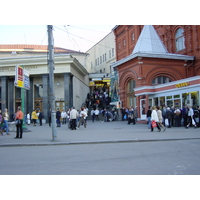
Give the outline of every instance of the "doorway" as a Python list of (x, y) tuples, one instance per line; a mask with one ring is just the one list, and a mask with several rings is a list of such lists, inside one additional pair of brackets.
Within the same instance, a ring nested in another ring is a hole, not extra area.
[(146, 99), (140, 99), (140, 112), (141, 120), (145, 120), (146, 118), (146, 108), (145, 110), (146, 104)]

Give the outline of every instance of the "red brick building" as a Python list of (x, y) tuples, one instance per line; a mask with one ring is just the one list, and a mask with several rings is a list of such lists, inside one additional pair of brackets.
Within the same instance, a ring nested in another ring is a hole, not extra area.
[(116, 61), (112, 66), (118, 71), (119, 79), (119, 94), (121, 103), (123, 107), (137, 106), (139, 118), (144, 119), (146, 118), (146, 112), (149, 105), (152, 106), (158, 105), (162, 107), (164, 105), (182, 108), (184, 105), (188, 104), (196, 107), (200, 105), (200, 97), (199, 99), (200, 90), (200, 26), (194, 25), (170, 25), (157, 25), (153, 26), (149, 25), (145, 26), (135, 25), (120, 25), (122, 26), (117, 26), (113, 29), (116, 39)]

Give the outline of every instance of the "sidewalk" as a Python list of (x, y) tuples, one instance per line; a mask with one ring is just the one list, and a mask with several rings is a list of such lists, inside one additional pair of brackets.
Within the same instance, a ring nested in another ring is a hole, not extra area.
[(177, 140), (200, 139), (200, 129), (198, 128), (194, 129), (193, 127), (186, 129), (183, 127), (177, 127), (167, 128), (165, 132), (158, 132), (156, 127), (154, 132), (150, 132), (150, 129), (148, 129), (146, 124), (128, 125), (126, 121), (119, 121), (107, 122), (95, 121), (93, 124), (91, 120), (88, 120), (87, 126), (86, 130), (83, 126), (76, 130), (72, 130), (68, 129), (68, 125), (62, 125), (58, 128), (56, 128), (57, 132), (57, 138), (54, 142), (52, 139), (52, 128), (47, 125), (49, 124), (44, 124), (41, 126), (26, 125), (30, 132), (23, 132), (23, 139), (14, 139), (16, 132), (10, 132), (11, 135), (7, 135), (4, 132), (4, 136), (0, 136), (0, 147), (23, 146), (34, 146), (57, 145), (66, 145), (104, 143), (130, 142), (141, 142), (160, 141)]

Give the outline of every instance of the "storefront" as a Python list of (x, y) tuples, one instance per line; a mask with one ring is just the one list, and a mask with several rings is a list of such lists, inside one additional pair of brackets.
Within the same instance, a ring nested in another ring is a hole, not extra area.
[(155, 86), (147, 86), (136, 88), (135, 89), (135, 94), (137, 97), (137, 102), (139, 102), (140, 112), (141, 119), (144, 119), (146, 117), (146, 113), (148, 108), (148, 106), (160, 106), (161, 108), (165, 105), (168, 107), (173, 107), (182, 109), (185, 105), (189, 105), (196, 109), (200, 104), (200, 76), (195, 76), (193, 77), (184, 79), (164, 84), (157, 85)]

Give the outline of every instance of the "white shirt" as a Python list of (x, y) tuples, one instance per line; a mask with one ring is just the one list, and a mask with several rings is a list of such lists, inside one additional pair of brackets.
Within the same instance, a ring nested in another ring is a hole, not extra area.
[(99, 110), (96, 110), (94, 111), (95, 115), (99, 115)]

